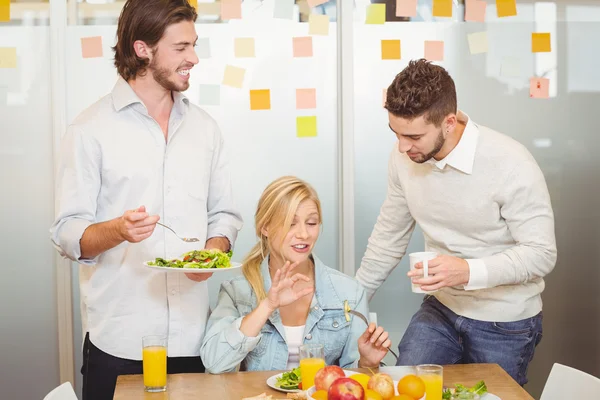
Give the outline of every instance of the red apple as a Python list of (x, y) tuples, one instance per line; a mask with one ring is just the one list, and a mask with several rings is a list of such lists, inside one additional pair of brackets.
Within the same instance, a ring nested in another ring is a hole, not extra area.
[(316, 390), (323, 390), (327, 391), (332, 383), (336, 379), (345, 377), (345, 374), (342, 368), (338, 366), (332, 365), (330, 366), (326, 366), (317, 371), (314, 381)]
[(390, 375), (383, 373), (375, 373), (369, 380), (367, 385), (368, 389), (371, 389), (378, 393), (382, 396), (384, 400), (391, 399), (395, 394), (395, 390), (393, 380)]
[(335, 380), (331, 385), (328, 391), (328, 400), (364, 400), (365, 394), (363, 387), (357, 382), (349, 378), (343, 377)]

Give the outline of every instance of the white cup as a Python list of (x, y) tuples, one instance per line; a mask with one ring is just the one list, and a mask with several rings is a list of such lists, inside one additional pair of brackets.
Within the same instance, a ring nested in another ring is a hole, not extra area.
[[(423, 262), (423, 277), (428, 277), (428, 261), (434, 259), (439, 255), (435, 252), (417, 252), (409, 254), (410, 264), (410, 269), (411, 271), (415, 269), (415, 265), (419, 262)], [(417, 285), (411, 282), (412, 292), (417, 293), (432, 293), (436, 291), (425, 291), (420, 288), (420, 285)]]

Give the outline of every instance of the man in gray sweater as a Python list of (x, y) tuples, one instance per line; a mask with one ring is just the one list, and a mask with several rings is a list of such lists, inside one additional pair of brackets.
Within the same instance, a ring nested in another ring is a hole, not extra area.
[(426, 250), (439, 255), (428, 263), (429, 277), (423, 278), (422, 263), (417, 264), (417, 270), (407, 273), (414, 283), (428, 292), (418, 312), (413, 317), (400, 343), (398, 365), (474, 363), (498, 363), (521, 385), (527, 382), (527, 367), (542, 336), (542, 304), (543, 278), (555, 267), (556, 253), (553, 210), (544, 177), (538, 165), (526, 148), (511, 138), (475, 123), (464, 112), (458, 111), (455, 86), (447, 71), (424, 60), (411, 62), (394, 80), (388, 89), (386, 103), (390, 128), (398, 138), (390, 157), (388, 171), (388, 191), (356, 277), (366, 289), (370, 298), (403, 258), (416, 222), (424, 232)]

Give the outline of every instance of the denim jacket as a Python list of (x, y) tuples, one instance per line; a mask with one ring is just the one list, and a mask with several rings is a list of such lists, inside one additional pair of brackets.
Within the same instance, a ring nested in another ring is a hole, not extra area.
[[(222, 283), (217, 304), (209, 319), (200, 352), (207, 372), (218, 373), (233, 371), (240, 362), (242, 370), (285, 370), (287, 366), (288, 350), (284, 329), (278, 309), (272, 314), (257, 337), (247, 337), (240, 331), (241, 319), (257, 307), (257, 298), (245, 276), (240, 276)], [(368, 302), (364, 289), (355, 279), (324, 265), (318, 258), (313, 256), (315, 267), (315, 289), (305, 327), (303, 343), (323, 343), (326, 365), (338, 365), (344, 368), (356, 367), (358, 363), (358, 339), (366, 329), (364, 321), (351, 315), (350, 323), (345, 320), (343, 306), (346, 299), (352, 308), (368, 316)], [(271, 285), (267, 256), (261, 266), (265, 290), (268, 291)]]

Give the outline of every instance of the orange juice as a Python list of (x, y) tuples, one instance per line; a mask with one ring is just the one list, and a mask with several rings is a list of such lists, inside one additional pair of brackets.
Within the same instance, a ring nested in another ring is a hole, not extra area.
[(426, 391), (426, 400), (442, 400), (443, 382), (443, 376), (436, 374), (424, 374), (419, 376), (423, 381), (425, 385)]
[(143, 348), (143, 375), (144, 385), (147, 387), (151, 387), (156, 388), (165, 387), (167, 382), (167, 349), (163, 346), (151, 346)]
[(325, 360), (321, 358), (305, 358), (300, 360), (299, 364), (301, 376), (303, 390), (307, 390), (309, 387), (314, 386), (314, 379), (317, 371), (326, 366), (325, 365)]

